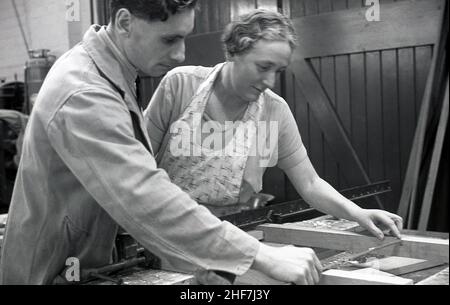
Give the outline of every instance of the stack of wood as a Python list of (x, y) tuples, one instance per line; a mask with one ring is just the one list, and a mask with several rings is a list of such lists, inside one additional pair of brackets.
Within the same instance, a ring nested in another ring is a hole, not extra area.
[(411, 152), (399, 206), (398, 214), (404, 218), (406, 228), (411, 229), (443, 231), (448, 231), (448, 219), (442, 221), (444, 227), (434, 226), (430, 229), (430, 220), (433, 216), (433, 211), (438, 211), (442, 215), (448, 215), (448, 207), (447, 203), (448, 193), (448, 172), (444, 167), (448, 159), (447, 154), (443, 153), (448, 145), (448, 132), (447, 134), (449, 87), (447, 54), (448, 22), (448, 5), (446, 1), (440, 38), (435, 47), (433, 59), (424, 95), (417, 127)]

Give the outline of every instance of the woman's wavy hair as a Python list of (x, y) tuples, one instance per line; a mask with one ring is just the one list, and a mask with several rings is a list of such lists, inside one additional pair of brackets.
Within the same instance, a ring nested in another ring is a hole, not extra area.
[(257, 42), (262, 39), (270, 41), (284, 41), (289, 42), (293, 50), (297, 45), (297, 37), (292, 23), (290, 19), (284, 15), (280, 13), (263, 9), (257, 9), (247, 14), (240, 16), (238, 20), (230, 23), (225, 29), (222, 36), (222, 41), (225, 54), (228, 59), (236, 55), (242, 55), (250, 51)]

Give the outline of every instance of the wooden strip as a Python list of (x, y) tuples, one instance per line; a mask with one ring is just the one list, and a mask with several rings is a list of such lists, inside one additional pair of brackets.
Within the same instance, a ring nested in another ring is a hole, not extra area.
[(446, 268), (438, 273), (416, 284), (417, 285), (449, 285), (449, 268)]
[(7, 198), (7, 183), (5, 167), (5, 151), (3, 147), (3, 139), (7, 138), (6, 137), (5, 135), (6, 131), (6, 124), (4, 121), (0, 120), (0, 208), (6, 208), (8, 199)]
[(332, 11), (332, 7), (331, 2), (333, 0), (318, 0), (318, 9), (320, 14), (330, 12)]
[(305, 16), (305, 1), (307, 0), (290, 0), (290, 4), (291, 18), (301, 17)]
[(350, 80), (349, 55), (343, 55), (341, 56), (336, 56), (335, 60), (336, 72), (335, 78), (336, 82), (336, 110), (343, 127), (345, 131), (351, 139), (352, 125), (351, 115), (350, 94)]
[[(404, 177), (408, 165), (408, 161), (413, 142), (415, 127), (417, 126), (415, 114), (415, 107), (414, 72), (414, 56), (412, 47), (398, 50), (398, 63), (399, 105), (401, 121), (399, 121), (401, 138), (400, 136), (400, 148), (401, 146), (400, 154), (402, 178)], [(407, 218), (412, 220), (412, 217)], [(412, 212), (414, 209), (410, 209)]]
[(398, 214), (408, 222), (408, 228), (412, 223), (412, 219), (408, 220), (406, 217), (408, 213), (412, 215), (412, 206), (414, 206), (416, 191), (416, 187), (418, 179), (422, 157), (423, 148), (430, 109), (436, 74), (436, 70), (439, 66), (438, 62), (439, 58), (445, 50), (441, 50), (447, 40), (448, 30), (448, 26), (443, 18), (449, 14), (441, 14), (438, 19), (440, 23), (441, 33), (441, 37), (437, 41), (428, 77), (422, 104), (420, 111), (420, 116), (417, 125), (413, 143), (413, 148), (410, 154), (406, 175), (399, 206)]
[[(264, 240), (267, 242), (272, 242), (288, 244), (292, 244), (298, 246), (325, 248), (337, 250), (357, 252), (363, 251), (376, 246), (394, 241), (394, 237), (386, 237), (385, 240), (381, 241), (374, 237), (362, 235), (357, 233), (334, 230), (303, 228), (287, 228), (287, 226), (272, 224), (258, 226), (258, 230), (264, 231)], [(448, 263), (449, 251), (449, 240), (404, 235), (402, 239), (403, 241), (402, 245), (397, 245), (376, 252), (378, 253), (393, 256), (399, 256), (430, 260)]]
[(430, 71), (431, 62), (433, 55), (433, 46), (423, 46), (421, 47), (415, 47), (415, 68), (416, 66), (415, 73), (416, 77), (415, 81), (416, 107), (415, 105), (416, 116), (416, 120), (418, 120), (420, 108), (422, 103), (428, 76)]
[[(405, 279), (400, 277), (394, 276), (367, 274), (349, 271), (337, 270), (329, 270), (321, 274), (321, 279), (318, 285), (412, 285), (413, 281), (409, 279)], [(237, 285), (289, 285), (286, 283), (272, 279), (257, 271), (251, 270), (239, 278), (238, 277), (235, 283)]]
[(414, 285), (412, 280), (394, 276), (388, 276), (368, 274), (361, 273), (341, 270), (328, 270), (322, 274), (320, 285)]
[(439, 124), (432, 156), (427, 183), (424, 194), (422, 204), (418, 229), (422, 231), (426, 231), (428, 227), (429, 218), (433, 201), (433, 196), (437, 178), (441, 157), (443, 147), (444, 143), (445, 134), (447, 129), (449, 110), (449, 88), (448, 75), (447, 77), (447, 83), (445, 95), (442, 103), (443, 103)]
[(301, 41), (298, 51), (299, 56), (306, 58), (355, 53), (363, 51), (371, 51), (420, 45), (434, 44), (438, 38), (438, 29), (440, 25), (440, 19), (444, 1), (440, 0), (422, 0), (420, 1), (399, 1), (383, 6), (382, 22), (368, 22), (365, 17), (367, 8), (361, 8), (346, 10), (325, 14), (294, 19), (294, 24)]
[[(368, 138), (368, 121), (370, 117), (367, 112), (368, 102), (366, 99), (366, 86), (365, 63), (365, 55), (361, 53), (359, 54), (354, 54), (350, 55), (350, 73), (351, 91), (350, 89), (351, 96), (350, 103), (351, 111), (350, 109), (351, 119), (351, 135), (353, 146), (367, 171), (369, 162), (368, 157), (368, 143), (370, 143), (372, 139), (372, 135)], [(379, 177), (375, 178), (371, 176), (369, 170), (369, 177), (377, 181), (383, 180)], [(373, 85), (369, 83), (370, 84), (369, 89)]]
[(305, 5), (305, 16), (317, 15), (319, 13), (318, 8), (317, 1), (315, 0), (306, 0), (304, 1)]
[[(317, 119), (314, 113), (310, 113), (309, 116), (310, 143), (309, 150), (309, 155), (312, 163), (314, 167), (321, 178), (324, 174), (324, 143), (323, 134)], [(314, 73), (320, 77), (321, 70), (320, 67), (320, 59), (311, 59), (311, 63), (314, 70)]]
[(347, 4), (348, 0), (333, 0), (332, 3), (332, 7), (333, 11), (337, 11), (346, 10), (347, 8)]
[(381, 52), (381, 60), (382, 114), (385, 128), (383, 135), (383, 147), (385, 147), (383, 152), (385, 157), (384, 164), (385, 168), (386, 178), (391, 181), (392, 191), (388, 194), (390, 202), (394, 202), (397, 206), (394, 208), (398, 209), (398, 203), (401, 191), (400, 154), (399, 140), (400, 138), (398, 123), (400, 119), (398, 108), (397, 71), (397, 59), (395, 50), (387, 50)]
[(290, 68), (296, 76), (296, 80), (307, 100), (318, 122), (320, 127), (324, 133), (325, 137), (337, 159), (345, 169), (346, 177), (348, 181), (351, 185), (356, 185), (371, 184), (370, 180), (359, 158), (353, 148), (350, 140), (346, 132), (340, 122), (339, 118), (331, 104), (321, 84), (316, 75), (305, 60), (300, 60), (292, 63)]
[[(366, 63), (367, 109), (367, 134), (366, 139), (368, 147), (367, 151), (368, 155), (368, 170), (370, 178), (375, 181), (380, 181), (386, 178), (383, 167), (384, 163), (384, 154), (383, 139), (384, 125), (381, 100), (382, 101), (381, 85), (380, 56), (379, 52), (366, 53)], [(396, 210), (396, 206), (392, 208), (390, 206), (387, 210)]]
[(219, 21), (219, 30), (221, 31), (230, 23), (231, 19), (231, 7), (230, 0), (220, 0), (218, 1)]
[(397, 276), (435, 267), (441, 265), (442, 263), (419, 259), (402, 257), (394, 256), (379, 259), (371, 262), (372, 268), (374, 268)]

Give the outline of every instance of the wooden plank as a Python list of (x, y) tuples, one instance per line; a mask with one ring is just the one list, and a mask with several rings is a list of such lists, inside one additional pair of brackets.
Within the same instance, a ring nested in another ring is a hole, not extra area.
[(367, 263), (360, 265), (375, 269), (395, 275), (402, 275), (417, 271), (435, 267), (443, 264), (442, 263), (420, 259), (403, 257), (393, 256), (373, 260)]
[(416, 128), (413, 144), (413, 148), (410, 154), (407, 171), (405, 178), (405, 182), (403, 187), (399, 205), (398, 214), (407, 221), (407, 227), (410, 228), (413, 223), (413, 219), (407, 219), (408, 214), (412, 216), (416, 198), (416, 189), (422, 158), (423, 147), (425, 139), (427, 123), (431, 105), (431, 101), (435, 82), (436, 70), (439, 64), (438, 61), (442, 55), (444, 44), (447, 40), (448, 32), (448, 26), (443, 18), (449, 14), (441, 14), (438, 19), (439, 21), (442, 34), (438, 41), (437, 41), (427, 81), (420, 111), (420, 116)]
[(346, 10), (347, 8), (347, 0), (333, 0), (332, 3), (332, 9), (334, 12), (337, 11)]
[(349, 55), (343, 55), (341, 56), (336, 56), (335, 60), (336, 72), (335, 78), (336, 84), (336, 102), (335, 107), (340, 121), (341, 121), (345, 131), (351, 140), (352, 124), (351, 118), (350, 95), (350, 78)]
[(413, 281), (411, 280), (398, 277), (395, 277), (380, 275), (367, 274), (341, 270), (328, 270), (322, 274), (320, 285), (413, 285)]
[(319, 14), (331, 12), (332, 10), (332, 0), (318, 0), (318, 10)]
[(363, 0), (347, 0), (348, 7), (349, 9), (360, 8), (364, 6), (365, 1)]
[[(329, 270), (321, 274), (321, 279), (318, 285), (412, 285), (414, 281), (394, 276), (367, 274), (349, 271), (337, 270)], [(235, 283), (237, 285), (290, 285), (287, 283), (275, 280), (257, 271), (251, 270), (239, 278), (238, 277)]]
[(344, 10), (332, 13), (293, 19), (298, 34), (302, 41), (298, 50), (299, 56), (306, 58), (355, 53), (365, 51), (383, 50), (389, 48), (398, 48), (419, 45), (425, 45), (434, 44), (438, 38), (438, 29), (440, 25), (440, 18), (444, 1), (440, 0), (422, 0), (418, 1), (400, 1), (384, 5), (383, 10), (383, 22), (368, 22), (365, 17), (367, 8)]
[(353, 185), (371, 184), (370, 180), (367, 174), (351, 144), (351, 142), (340, 122), (339, 118), (331, 104), (321, 84), (316, 75), (306, 61), (301, 60), (292, 62), (290, 69), (294, 72), (298, 84), (306, 98), (324, 134), (326, 139), (336, 158), (345, 168), (348, 182)]
[(397, 58), (395, 50), (387, 50), (381, 52), (381, 65), (382, 109), (383, 121), (385, 126), (383, 136), (384, 158), (384, 170), (386, 174), (386, 179), (391, 180), (392, 191), (388, 194), (390, 201), (396, 203), (399, 199), (402, 185), (401, 181), (400, 162), (400, 148), (399, 144), (400, 140), (399, 125), (400, 118), (398, 108), (398, 95), (397, 80), (398, 76), (397, 69)]
[[(309, 148), (309, 155), (312, 163), (319, 176), (324, 176), (324, 143), (323, 134), (317, 119), (313, 112), (309, 114), (310, 145)], [(311, 59), (311, 64), (314, 70), (314, 73), (320, 77), (320, 59)]]
[(318, 13), (318, 8), (317, 1), (315, 0), (306, 0), (304, 1), (305, 5), (305, 16), (317, 15)]
[[(335, 107), (335, 101), (336, 97), (335, 90), (335, 70), (334, 57), (326, 57), (320, 59), (320, 80), (327, 96), (328, 96), (332, 106)], [(338, 164), (330, 149), (330, 144), (324, 138), (324, 168), (325, 172), (323, 178), (335, 188), (338, 189), (342, 188), (339, 177), (340, 174), (338, 168)], [(330, 5), (329, 1), (326, 2)], [(331, 4), (330, 7), (331, 10)]]
[(433, 46), (422, 46), (415, 48), (415, 89), (416, 87), (415, 93), (416, 107), (415, 105), (416, 119), (418, 122), (420, 108), (422, 103), (428, 76), (430, 72), (431, 60), (432, 60)]
[[(266, 224), (258, 227), (258, 230), (264, 231), (264, 240), (267, 242), (274, 242), (288, 244), (292, 244), (298, 246), (325, 248), (337, 250), (357, 252), (363, 251), (376, 246), (394, 241), (394, 237), (386, 237), (385, 240), (381, 241), (374, 237), (364, 235), (352, 232), (334, 230), (291, 227), (273, 224)], [(449, 249), (449, 240), (404, 235), (402, 238), (403, 242), (402, 245), (393, 246), (376, 252), (379, 253), (392, 256), (399, 256), (430, 260), (440, 262), (448, 263)]]
[(305, 1), (307, 0), (290, 0), (290, 4), (291, 18), (301, 17), (305, 16)]
[(438, 273), (416, 284), (417, 285), (449, 285), (449, 268), (446, 268)]
[(367, 99), (367, 119), (368, 169), (370, 178), (375, 181), (379, 181), (386, 179), (383, 166), (384, 162), (383, 131), (384, 127), (381, 99), (382, 100), (381, 84), (380, 57), (379, 52), (366, 53), (366, 61)]
[(219, 31), (221, 31), (230, 23), (231, 19), (231, 7), (230, 0), (218, 0), (219, 21)]
[(442, 104), (443, 102), (436, 138), (434, 146), (433, 151), (429, 172), (422, 203), (421, 209), (418, 229), (422, 231), (426, 231), (428, 227), (428, 224), (433, 201), (433, 196), (439, 169), (443, 147), (447, 129), (448, 122), (449, 108), (449, 88), (448, 75), (447, 78), (447, 83), (446, 90)]
[[(366, 90), (365, 56), (363, 53), (350, 55), (350, 82), (351, 86), (350, 93), (350, 106), (351, 108), (350, 112), (351, 118), (351, 136), (353, 145), (364, 167), (368, 171), (368, 142), (371, 142), (372, 138), (372, 133), (370, 139), (368, 136), (368, 126), (367, 126), (369, 117), (367, 111)], [(383, 179), (371, 177), (369, 172), (369, 177), (373, 180), (379, 181)], [(367, 96), (369, 99), (369, 94)]]
[(398, 50), (398, 73), (399, 107), (400, 114), (401, 119), (399, 123), (400, 125), (400, 148), (401, 146), (400, 154), (402, 178), (405, 175), (409, 157), (413, 141), (416, 124), (415, 113), (415, 107), (414, 72), (414, 56), (412, 47)]

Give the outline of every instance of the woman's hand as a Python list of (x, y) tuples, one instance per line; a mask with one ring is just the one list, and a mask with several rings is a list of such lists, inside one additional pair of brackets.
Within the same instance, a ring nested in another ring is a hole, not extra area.
[(403, 220), (400, 216), (381, 210), (377, 210), (359, 209), (354, 215), (354, 220), (358, 222), (361, 226), (365, 228), (375, 236), (381, 240), (384, 239), (384, 235), (383, 230), (387, 229), (395, 236), (400, 239), (401, 235), (400, 231), (402, 230), (403, 226)]

